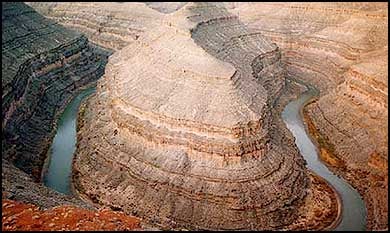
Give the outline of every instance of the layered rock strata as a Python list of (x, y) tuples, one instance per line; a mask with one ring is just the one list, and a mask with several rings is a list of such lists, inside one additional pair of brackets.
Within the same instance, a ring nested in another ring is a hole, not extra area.
[(388, 132), (387, 128), (388, 110), (388, 55), (388, 3), (228, 3), (228, 8), (250, 27), (260, 30), (263, 35), (271, 40), (281, 47), (282, 55), (282, 61), (285, 65), (288, 76), (314, 84), (321, 90), (321, 95), (318, 101), (308, 106), (306, 112), (317, 134), (322, 153), (322, 157), (332, 168), (336, 172), (351, 182), (360, 192), (367, 203), (368, 213), (368, 229), (388, 229), (388, 202), (387, 180), (388, 176), (387, 166), (388, 156)]
[(352, 66), (345, 75), (346, 81), (339, 85), (337, 89), (312, 104), (308, 105), (305, 112), (312, 122), (315, 133), (319, 139), (322, 157), (335, 171), (348, 179), (362, 194), (367, 204), (368, 214), (368, 229), (388, 229), (388, 129), (388, 110), (387, 101), (388, 91), (387, 50), (383, 56), (374, 57), (361, 63)]
[[(388, 155), (387, 150), (388, 135), (387, 128), (387, 73), (386, 69), (388, 58), (384, 53), (387, 49), (388, 16), (386, 3), (226, 3), (225, 5), (247, 25), (277, 44), (280, 48), (282, 63), (290, 77), (299, 79), (316, 85), (321, 91), (321, 96), (319, 101), (307, 107), (307, 113), (313, 121), (313, 128), (321, 132), (320, 143), (327, 148), (321, 146), (322, 158), (331, 165), (339, 165), (332, 167), (360, 190), (368, 205), (368, 229), (387, 229), (387, 159)], [(132, 42), (134, 39), (117, 39), (114, 35), (117, 31), (109, 27), (106, 32), (104, 25), (110, 25), (107, 19), (106, 24), (100, 18), (107, 18), (111, 15), (111, 21), (115, 21), (117, 11), (126, 3), (110, 3), (85, 5), (70, 3), (30, 3), (40, 12), (64, 23), (71, 22), (75, 25), (84, 25), (75, 28), (84, 32), (91, 31), (96, 42), (111, 48), (119, 49)], [(145, 21), (153, 21), (152, 26), (160, 23), (162, 17), (158, 13), (145, 9), (143, 4), (134, 3), (142, 13), (135, 13), (154, 17), (143, 17), (145, 22), (131, 20), (132, 14), (123, 14), (129, 21), (146, 27), (134, 34), (134, 30), (129, 29), (130, 33), (128, 37), (136, 39), (149, 27)], [(148, 6), (165, 13), (169, 13), (181, 7), (180, 3), (166, 4), (152, 3)], [(126, 38), (124, 26), (129, 24), (120, 20), (117, 27)], [(111, 31), (111, 35), (107, 37), (116, 42), (111, 45), (105, 37), (107, 31)], [(100, 15), (103, 17), (87, 17), (81, 11), (88, 12), (86, 15)], [(120, 10), (137, 8), (131, 4)], [(218, 49), (213, 53), (213, 49), (208, 49), (211, 54), (218, 54)], [(200, 44), (206, 50), (208, 46)], [(74, 17), (65, 19), (70, 14)]]
[(387, 46), (387, 12), (383, 3), (358, 3), (354, 4), (344, 3), (228, 3), (231, 12), (239, 16), (241, 20), (251, 28), (257, 29), (266, 37), (277, 44), (282, 50), (284, 63), (289, 75), (315, 84), (325, 94), (339, 84), (344, 81), (344, 74), (350, 66), (358, 61), (360, 54)]
[(2, 157), (39, 181), (43, 163), (46, 157), (46, 153), (53, 134), (55, 121), (60, 111), (78, 90), (96, 81), (103, 73), (107, 59), (108, 53), (90, 44), (85, 36), (65, 28), (52, 21), (45, 18), (23, 3), (2, 3), (2, 106), (2, 128), (3, 132), (2, 145)]
[(162, 24), (146, 32), (136, 41), (112, 55), (106, 69), (105, 77), (99, 81), (96, 95), (89, 100), (80, 114), (78, 139), (73, 178), (75, 187), (81, 195), (87, 197), (95, 202), (139, 216), (151, 222), (172, 228), (181, 227), (193, 229), (280, 229), (290, 224), (297, 218), (298, 210), (307, 194), (309, 180), (304, 166), (304, 162), (274, 107), (284, 85), (284, 76), (278, 47), (268, 41), (257, 32), (246, 28), (238, 19), (223, 8), (208, 4), (197, 3), (188, 5), (164, 17)]
[[(30, 2), (29, 5), (45, 16), (67, 27), (78, 31), (86, 35), (89, 40), (106, 48), (116, 51), (137, 40), (142, 33), (146, 30), (160, 24), (163, 14), (148, 7), (143, 3), (121, 3), (115, 2), (95, 3), (79, 2), (81, 3), (71, 2), (44, 3), (34, 2)], [(181, 6), (171, 3), (175, 8)], [(167, 8), (169, 11), (172, 7)], [(151, 3), (152, 6), (156, 4)]]

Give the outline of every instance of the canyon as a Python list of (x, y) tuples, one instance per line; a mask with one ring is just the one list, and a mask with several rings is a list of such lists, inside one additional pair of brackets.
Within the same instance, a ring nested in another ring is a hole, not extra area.
[(87, 38), (81, 34), (71, 31), (56, 23), (48, 20), (34, 11), (31, 7), (21, 3), (2, 3), (3, 11), (2, 64), (2, 126), (4, 138), (2, 142), (2, 158), (10, 161), (25, 172), (32, 175), (37, 181), (40, 177), (41, 171), (54, 128), (53, 124), (57, 114), (69, 99), (81, 88), (98, 79), (104, 72), (104, 68), (109, 53), (89, 43)]
[(381, 230), (388, 229), (388, 68), (388, 3), (230, 3), (228, 7), (231, 12), (240, 15), (240, 19), (249, 27), (259, 30), (264, 36), (278, 45), (281, 49), (283, 62), (286, 66), (287, 75), (314, 85), (320, 89), (321, 93), (319, 99), (314, 101), (305, 108), (306, 119), (311, 123), (311, 130), (321, 149), (321, 158), (328, 163), (332, 170), (346, 179), (359, 190), (367, 203), (368, 213), (368, 229)]
[(72, 196), (65, 196), (46, 187), (39, 182), (48, 147), (55, 130), (55, 121), (62, 109), (75, 93), (96, 81), (103, 73), (109, 52), (89, 43), (87, 38), (81, 34), (67, 29), (35, 12), (32, 8), (22, 3), (2, 3), (2, 24), (3, 28), (2, 45), (2, 166), (2, 201), (4, 207), (4, 199), (11, 199), (33, 204), (45, 208), (51, 208), (61, 205), (74, 205), (88, 210), (94, 207)]
[[(3, 36), (2, 177), (3, 203), (11, 199), (33, 204), (45, 209), (67, 205), (91, 211), (103, 207), (141, 218), (143, 222), (164, 229), (227, 230), (304, 230), (333, 229), (340, 217), (340, 201), (337, 193), (326, 181), (307, 169), (305, 162), (280, 116), (284, 106), (303, 90), (295, 81), (311, 84), (320, 90), (320, 96), (305, 106), (303, 113), (307, 127), (318, 147), (321, 159), (336, 174), (344, 178), (360, 192), (367, 206), (367, 230), (388, 230), (388, 145), (388, 81), (388, 21), (387, 3), (146, 3), (3, 3)], [(68, 103), (78, 92), (97, 83), (97, 91), (81, 105), (77, 122), (77, 144), (72, 173), (74, 195), (62, 195), (39, 183), (48, 155), (48, 149), (56, 130), (56, 119)], [(128, 229), (142, 228), (135, 217), (120, 217), (130, 224)], [(105, 220), (95, 220), (95, 226)]]
[[(284, 81), (278, 48), (254, 32), (247, 30), (235, 17), (224, 9), (210, 4), (190, 3), (164, 17), (161, 24), (143, 33), (136, 42), (130, 44), (111, 56), (104, 77), (98, 82), (96, 95), (87, 101), (79, 118), (78, 144), (73, 169), (73, 181), (78, 194), (105, 206), (111, 206), (167, 228), (206, 229), (210, 230), (225, 229), (237, 230), (242, 229), (280, 229), (289, 225), (297, 218), (299, 209), (307, 195), (308, 177), (304, 168), (304, 162), (293, 145), (291, 137), (286, 140), (278, 114), (274, 108), (275, 99), (280, 96)], [(246, 38), (243, 46), (236, 42), (241, 37)], [(288, 140), (290, 144), (279, 143)]]
[(37, 2), (26, 3), (30, 5), (39, 13), (71, 29), (81, 32), (87, 36), (89, 40), (111, 50), (116, 51), (135, 41), (144, 31), (158, 25), (163, 15), (156, 11), (148, 7), (143, 3), (113, 3), (86, 2), (80, 3), (59, 3)]

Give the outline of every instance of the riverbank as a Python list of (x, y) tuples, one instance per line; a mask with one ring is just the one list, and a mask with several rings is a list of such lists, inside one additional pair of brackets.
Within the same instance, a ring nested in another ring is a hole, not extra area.
[(337, 168), (337, 171), (345, 170), (346, 169), (346, 165), (344, 161), (335, 154), (335, 150), (333, 145), (322, 135), (319, 132), (316, 128), (314, 124), (307, 111), (307, 107), (311, 104), (315, 102), (317, 100), (315, 100), (307, 102), (303, 108), (302, 114), (305, 124), (307, 131), (311, 137), (318, 148), (320, 153), (319, 152), (319, 157), (324, 164), (326, 164), (328, 168), (329, 167)]
[[(311, 101), (306, 104), (303, 109), (303, 117), (307, 125), (307, 131), (314, 140), (320, 152), (319, 157), (321, 160), (331, 171), (347, 180), (360, 194), (364, 200), (367, 211), (367, 230), (388, 230), (388, 222), (387, 218), (383, 218), (378, 219), (378, 216), (384, 216), (378, 212), (382, 213), (387, 212), (388, 188), (387, 184), (388, 176), (386, 173), (387, 168), (385, 169), (380, 169), (372, 168), (370, 172), (362, 169), (353, 169), (343, 160), (338, 156), (334, 147), (320, 132), (316, 127), (313, 121), (308, 114), (308, 108), (316, 101)], [(381, 228), (377, 228), (378, 224)]]
[(9, 199), (26, 203), (33, 204), (45, 209), (50, 208), (61, 205), (71, 205), (79, 207), (86, 209), (93, 209), (92, 206), (73, 196), (63, 194), (56, 191), (43, 185), (43, 183), (36, 183), (33, 178), (16, 167), (11, 163), (3, 159), (2, 162), (2, 199)]
[(58, 192), (49, 187), (45, 186), (43, 182), (42, 182), (47, 170), (50, 159), (50, 145), (57, 131), (57, 122), (63, 112), (71, 101), (81, 92), (96, 85), (96, 82), (92, 82), (88, 84), (77, 88), (73, 96), (65, 101), (58, 110), (54, 118), (55, 119), (54, 123), (53, 130), (48, 137), (48, 141), (41, 142), (47, 147), (47, 152), (48, 158), (45, 159), (45, 164), (42, 168), (42, 171), (38, 182), (35, 178), (16, 167), (10, 162), (4, 159), (2, 162), (2, 188), (3, 198), (24, 202), (22, 203), (30, 203), (43, 208), (49, 208), (60, 205), (72, 205), (84, 208), (90, 209), (93, 207), (71, 195), (66, 195)]
[(75, 123), (75, 119), (70, 115), (77, 114), (80, 102), (93, 91), (96, 85), (96, 82), (94, 82), (79, 88), (69, 100), (67, 100), (65, 105), (61, 107), (60, 111), (56, 116), (54, 124), (54, 130), (55, 134), (51, 135), (52, 141), (51, 145), (48, 146), (45, 163), (42, 169), (41, 182), (46, 186), (66, 195), (72, 195), (69, 186), (69, 181), (71, 174), (71, 159), (73, 155), (75, 140), (75, 127), (71, 126)]
[[(342, 219), (342, 201), (340, 195), (332, 185), (326, 180), (311, 170), (308, 170), (310, 181), (307, 198), (306, 196), (305, 201), (300, 210), (300, 215), (295, 222), (285, 228), (285, 230), (333, 230), (338, 226)], [(275, 107), (280, 113), (284, 110), (288, 103), (298, 99), (308, 88), (305, 84), (293, 79), (286, 79), (286, 85), (284, 93), (278, 101), (278, 103)], [(302, 112), (303, 108), (299, 110)]]
[(303, 206), (300, 211), (300, 215), (298, 219), (292, 224), (288, 226), (285, 230), (292, 230), (296, 231), (305, 230), (334, 230), (340, 222), (342, 218), (342, 201), (340, 197), (337, 192), (332, 185), (323, 178), (311, 171), (309, 171), (310, 183), (311, 183), (308, 195)]
[(301, 94), (299, 98), (289, 103), (286, 107), (282, 114), (283, 118), (289, 129), (293, 134), (296, 139), (295, 142), (300, 151), (307, 163), (307, 168), (312, 170), (332, 184), (342, 198), (342, 210), (343, 208), (342, 219), (339, 224), (334, 230), (355, 230), (360, 231), (366, 229), (366, 210), (364, 202), (360, 194), (345, 180), (339, 177), (324, 164), (320, 158), (321, 148), (319, 148), (314, 138), (310, 137), (307, 127), (307, 123), (304, 122), (303, 109), (305, 105), (318, 97), (320, 93), (318, 91), (314, 86), (307, 85), (307, 90)]

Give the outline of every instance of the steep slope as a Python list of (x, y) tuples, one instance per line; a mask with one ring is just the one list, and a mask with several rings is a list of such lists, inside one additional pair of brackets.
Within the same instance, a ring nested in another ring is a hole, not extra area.
[[(3, 186), (1, 191), (11, 193), (11, 197), (34, 201), (39, 204), (64, 202), (57, 195), (33, 181), (39, 181), (44, 160), (55, 128), (54, 124), (58, 115), (66, 104), (78, 90), (94, 83), (103, 73), (107, 59), (108, 53), (88, 43), (88, 39), (81, 34), (68, 30), (54, 22), (45, 18), (23, 3), (2, 3), (2, 121), (2, 163), (3, 173), (2, 180)], [(26, 181), (26, 186), (22, 185)]]
[(154, 26), (158, 25), (163, 14), (148, 7), (143, 3), (107, 2), (103, 3), (83, 2), (66, 2), (48, 3), (30, 2), (29, 5), (45, 16), (65, 26), (85, 34), (89, 40), (106, 48), (113, 50), (118, 50), (135, 41), (146, 30)]
[(100, 80), (96, 95), (87, 102), (79, 116), (78, 146), (74, 163), (74, 184), (80, 195), (102, 205), (122, 210), (164, 227), (198, 229), (279, 229), (287, 227), (297, 219), (308, 193), (317, 193), (309, 189), (310, 181), (302, 159), (280, 118), (280, 109), (275, 106), (285, 84), (279, 49), (255, 31), (249, 30), (223, 8), (211, 4), (191, 3), (164, 17), (161, 24), (145, 32), (138, 40), (115, 53), (108, 63), (104, 79)]
[(328, 162), (332, 169), (348, 180), (360, 191), (367, 203), (368, 213), (368, 229), (387, 229), (388, 206), (387, 201), (388, 193), (387, 189), (388, 133), (387, 124), (388, 114), (388, 67), (388, 3), (227, 3), (229, 9), (251, 28), (257, 29), (265, 36), (281, 47), (282, 55), (282, 60), (286, 68), (288, 76), (314, 84), (322, 91), (319, 100), (307, 107), (306, 116), (311, 119), (312, 129), (319, 141), (324, 161)]

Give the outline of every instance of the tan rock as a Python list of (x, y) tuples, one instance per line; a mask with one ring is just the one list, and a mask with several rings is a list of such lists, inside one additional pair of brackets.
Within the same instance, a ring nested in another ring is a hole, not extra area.
[[(248, 29), (222, 7), (200, 3), (190, 3), (175, 12), (164, 16), (161, 24), (147, 31), (136, 41), (112, 55), (106, 69), (105, 77), (99, 82), (96, 96), (91, 99), (83, 112), (78, 149), (74, 167), (75, 172), (74, 179), (76, 188), (82, 193), (86, 189), (91, 199), (160, 224), (172, 228), (201, 229), (279, 229), (291, 223), (297, 216), (298, 210), (306, 194), (308, 178), (301, 158), (291, 138), (285, 139), (286, 127), (281, 123), (280, 115), (273, 107), (284, 85), (284, 74), (281, 66), (279, 49), (255, 31)], [(284, 141), (285, 145), (280, 145), (280, 140)]]

